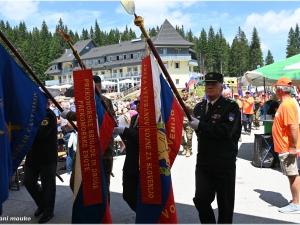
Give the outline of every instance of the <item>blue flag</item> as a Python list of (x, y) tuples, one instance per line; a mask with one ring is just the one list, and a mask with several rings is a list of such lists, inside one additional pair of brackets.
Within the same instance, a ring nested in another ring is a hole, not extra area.
[(1, 212), (2, 204), (8, 197), (9, 180), (20, 164), (29, 150), (32, 144), (38, 128), (40, 125), (46, 114), (46, 109), (47, 99), (37, 86), (18, 65), (0, 43), (0, 126), (0, 216)]

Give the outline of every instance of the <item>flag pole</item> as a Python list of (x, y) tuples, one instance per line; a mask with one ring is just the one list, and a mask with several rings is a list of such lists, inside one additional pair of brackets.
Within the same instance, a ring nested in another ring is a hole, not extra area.
[(157, 60), (159, 65), (165, 76), (170, 86), (178, 101), (185, 113), (189, 121), (192, 121), (192, 119), (186, 107), (175, 86), (173, 82), (158, 53), (149, 35), (144, 26), (144, 21), (142, 17), (138, 16), (134, 13), (135, 18), (134, 20), (134, 24), (139, 27), (144, 36), (145, 37), (150, 48)]
[[(56, 30), (69, 45), (72, 51), (74, 56), (78, 62), (82, 70), (83, 70), (87, 69), (79, 55), (75, 48), (73, 47), (72, 42), (70, 36), (66, 34), (60, 29)], [(108, 111), (108, 107), (106, 103), (103, 99), (101, 94), (97, 88), (95, 88), (95, 90), (101, 101), (103, 105), (103, 106), (108, 113), (108, 115), (112, 117), (114, 119), (116, 126), (117, 124), (117, 122), (113, 115), (111, 113), (109, 109)]]

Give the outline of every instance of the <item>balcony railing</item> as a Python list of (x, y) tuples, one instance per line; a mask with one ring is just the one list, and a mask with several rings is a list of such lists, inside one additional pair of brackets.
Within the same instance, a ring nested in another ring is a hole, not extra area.
[(73, 79), (62, 79), (61, 81), (59, 80), (51, 80), (45, 81), (45, 85), (48, 86), (54, 85), (67, 84), (73, 84)]
[(165, 54), (160, 54), (160, 56), (163, 61), (172, 60), (176, 61), (176, 60), (180, 61), (181, 60), (191, 60), (191, 55), (187, 54), (173, 54), (175, 55), (170, 54), (164, 55)]
[(72, 74), (72, 70), (69, 68), (65, 68), (62, 70), (62, 74)]
[(110, 79), (115, 78), (113, 79), (126, 78), (137, 78), (141, 76), (141, 71), (135, 71), (131, 72), (126, 72), (118, 73), (106, 74), (102, 75), (104, 76), (104, 79)]

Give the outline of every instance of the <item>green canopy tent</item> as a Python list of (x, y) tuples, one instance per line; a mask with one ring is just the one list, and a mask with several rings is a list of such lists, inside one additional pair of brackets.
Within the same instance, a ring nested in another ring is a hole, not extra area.
[(257, 86), (270, 86), (276, 83), (279, 78), (283, 76), (289, 77), (293, 82), (294, 85), (300, 85), (300, 54), (293, 56), (281, 61), (271, 64), (255, 70), (251, 71), (247, 71), (242, 78), (242, 84), (246, 86), (246, 85)]

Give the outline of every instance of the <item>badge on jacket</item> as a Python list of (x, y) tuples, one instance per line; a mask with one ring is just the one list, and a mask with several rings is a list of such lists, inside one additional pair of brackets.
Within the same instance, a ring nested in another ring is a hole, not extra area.
[(222, 116), (218, 114), (214, 114), (212, 117), (212, 119), (220, 119), (221, 117)]
[(47, 126), (49, 123), (48, 118), (47, 118), (43, 120), (41, 124), (43, 126)]
[(232, 122), (235, 118), (235, 114), (231, 113), (229, 113), (229, 121), (231, 121)]

